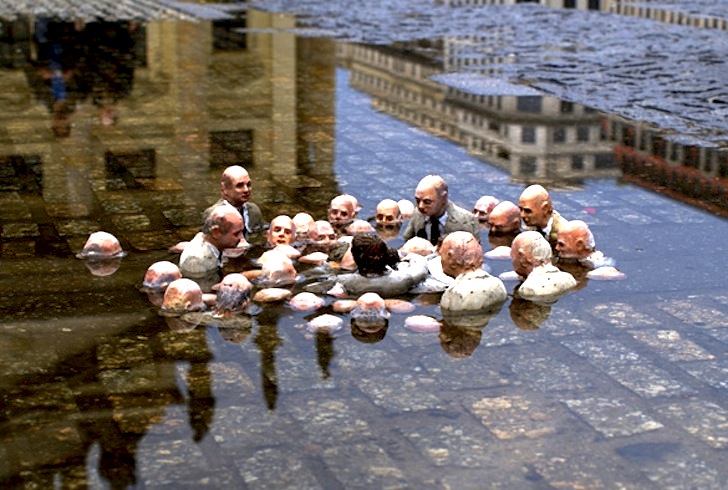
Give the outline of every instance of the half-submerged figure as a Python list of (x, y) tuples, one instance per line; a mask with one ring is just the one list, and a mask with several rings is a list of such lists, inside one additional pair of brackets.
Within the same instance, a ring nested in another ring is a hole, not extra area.
[(206, 216), (201, 231), (186, 245), (180, 257), (179, 267), (184, 276), (199, 278), (207, 277), (216, 273), (222, 266), (222, 251), (227, 248), (235, 248), (243, 239), (243, 220), (239, 212), (233, 207), (227, 204), (222, 204), (213, 208)]
[(252, 186), (252, 182), (247, 170), (238, 165), (233, 165), (225, 169), (222, 174), (220, 183), (221, 199), (216, 205), (226, 202), (238, 210), (243, 219), (244, 229), (244, 237), (247, 239), (251, 234), (260, 232), (264, 224), (264, 220), (261, 212), (258, 206), (250, 201)]
[(480, 228), (488, 228), (488, 217), (493, 208), (500, 202), (495, 196), (485, 195), (479, 198), (474, 205), (472, 214), (477, 218)]
[(216, 299), (213, 310), (213, 317), (223, 318), (232, 316), (244, 312), (250, 304), (252, 285), (244, 275), (237, 273), (233, 273), (226, 275), (218, 286), (216, 294)]
[(411, 255), (400, 261), (397, 252), (389, 246), (376, 234), (365, 233), (355, 236), (352, 241), (351, 252), (357, 268), (357, 272), (338, 275), (336, 279), (336, 285), (343, 289), (342, 295), (354, 296), (358, 297), (368, 292), (374, 292), (385, 298), (403, 295), (413, 286), (423, 280), (427, 274), (427, 266), (423, 257), (416, 255)]
[(107, 276), (113, 274), (121, 266), (121, 259), (127, 254), (122, 249), (120, 243), (116, 237), (108, 232), (100, 231), (91, 234), (87, 240), (81, 252), (77, 254), (77, 258), (83, 259), (85, 264), (91, 273), (96, 276)]
[(443, 293), (440, 304), (442, 309), (452, 311), (477, 311), (486, 310), (503, 304), (507, 297), (507, 292), (501, 280), (492, 276), (483, 269), (483, 254), (481, 246), (470, 232), (454, 232), (447, 235), (443, 241), (440, 250), (443, 272), (456, 280)]
[(539, 185), (531, 185), (524, 190), (520, 196), (518, 205), (521, 213), (525, 231), (537, 231), (547, 240), (553, 249), (555, 249), (558, 231), (566, 223), (566, 219), (562, 217), (554, 210), (550, 196), (547, 190), (543, 187)]
[(447, 183), (438, 175), (428, 175), (419, 182), (415, 192), (416, 210), (403, 233), (403, 239), (408, 240), (416, 235), (427, 239), (436, 246), (441, 236), (456, 231), (466, 231), (471, 233), (479, 240), (479, 229), (477, 220), (473, 214), (451, 202), (449, 198)]
[(625, 278), (624, 274), (615, 268), (613, 259), (604, 256), (602, 252), (597, 250), (594, 237), (587, 224), (580, 220), (573, 220), (567, 222), (558, 233), (556, 249), (559, 259), (559, 267), (563, 269), (563, 265), (577, 264), (586, 269), (586, 278), (605, 279), (611, 279), (616, 280)]
[(514, 239), (511, 249), (511, 256), (514, 269), (519, 276), (526, 279), (520, 284), (517, 293), (521, 298), (532, 301), (547, 302), (553, 302), (576, 286), (576, 281), (571, 274), (561, 271), (551, 263), (552, 253), (550, 245), (538, 231), (528, 231), (520, 234)]

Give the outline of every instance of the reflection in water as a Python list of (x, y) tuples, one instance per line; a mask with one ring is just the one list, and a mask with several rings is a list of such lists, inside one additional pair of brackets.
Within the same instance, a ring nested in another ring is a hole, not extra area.
[(99, 119), (103, 126), (110, 126), (116, 123), (118, 113), (115, 105), (130, 94), (132, 89), (136, 54), (134, 34), (138, 27), (135, 23), (123, 22), (68, 22), (40, 17), (33, 22), (33, 50), (29, 53), (28, 66), (26, 72), (29, 83), (38, 101), (47, 107), (51, 115), (51, 127), (55, 136), (61, 138), (70, 136), (72, 125), (71, 117), (78, 105), (87, 99), (97, 108)]
[(254, 340), (255, 345), (257, 345), (260, 352), (261, 362), (261, 386), (262, 392), (269, 410), (274, 410), (276, 405), (278, 394), (278, 379), (276, 371), (275, 358), (275, 351), (283, 342), (277, 332), (277, 327), (275, 322), (271, 323), (260, 319), (260, 325), (258, 329), (258, 333)]
[(331, 362), (335, 356), (334, 343), (334, 337), (327, 331), (317, 331), (315, 334), (315, 341), (317, 356), (317, 361), (321, 371), (323, 379), (328, 379), (330, 376), (330, 366)]

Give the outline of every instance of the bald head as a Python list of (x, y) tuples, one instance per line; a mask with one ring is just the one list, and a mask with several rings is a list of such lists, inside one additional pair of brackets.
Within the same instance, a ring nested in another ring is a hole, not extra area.
[(552, 203), (548, 192), (542, 185), (531, 185), (524, 190), (519, 199), (519, 207), (522, 219), (525, 225), (530, 226), (534, 226), (542, 229), (546, 227), (552, 215), (553, 211)]
[(520, 221), (521, 217), (519, 207), (510, 201), (503, 201), (496, 205), (490, 212), (488, 216), (488, 224), (490, 228), (490, 234), (495, 235), (502, 235), (517, 232), (520, 228)]
[(215, 206), (207, 216), (203, 224), (202, 231), (206, 240), (215, 246), (219, 250), (226, 248), (235, 248), (243, 237), (243, 222), (242, 217), (238, 211), (230, 205), (225, 204), (223, 205)]
[(460, 274), (477, 270), (482, 268), (483, 262), (483, 252), (481, 247), (477, 240), (470, 232), (458, 231), (448, 234), (444, 239), (440, 248), (440, 253), (443, 272), (449, 276), (456, 277)]
[(499, 202), (499, 200), (493, 196), (486, 195), (479, 198), (476, 202), (473, 209), (473, 213), (481, 224), (487, 224), (489, 214), (493, 209)]
[(401, 222), (401, 214), (399, 206), (397, 202), (391, 199), (384, 199), (378, 203), (376, 209), (375, 220), (378, 225), (393, 225)]
[(290, 245), (294, 239), (295, 235), (295, 226), (293, 221), (288, 215), (279, 215), (271, 221), (267, 234), (268, 243), (274, 246), (277, 245)]
[(229, 203), (238, 208), (250, 200), (252, 184), (249, 174), (243, 167), (236, 165), (225, 168), (221, 176), (220, 186), (222, 197)]
[(527, 231), (517, 235), (511, 246), (511, 257), (514, 269), (521, 277), (527, 277), (534, 268), (550, 262), (552, 255), (552, 251), (550, 245), (542, 235), (535, 231)]
[(418, 185), (415, 192), (415, 200), (417, 208), (421, 214), (425, 216), (438, 218), (444, 214), (448, 203), (448, 186), (442, 177), (435, 175), (428, 175), (421, 180)]
[(355, 200), (349, 195), (338, 195), (331, 200), (328, 212), (328, 219), (331, 224), (336, 225), (342, 225), (350, 223), (356, 215), (356, 207)]
[(595, 243), (593, 235), (585, 222), (580, 220), (573, 220), (567, 222), (559, 231), (557, 238), (556, 250), (559, 257), (566, 259), (584, 259), (590, 255), (595, 249)]

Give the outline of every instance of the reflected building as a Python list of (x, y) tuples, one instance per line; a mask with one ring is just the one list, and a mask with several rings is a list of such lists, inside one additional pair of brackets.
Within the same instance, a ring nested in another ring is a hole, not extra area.
[[(69, 133), (59, 140), (51, 130), (51, 116), (30, 87), (24, 71), (38, 58), (33, 45), (35, 25), (26, 18), (4, 23), (0, 54), (0, 80), (4, 89), (0, 104), (3, 131), (0, 135), (0, 160), (7, 169), (0, 183), (22, 212), (16, 215), (19, 221), (40, 213), (59, 225), (20, 236), (32, 248), (41, 243), (56, 243), (61, 254), (76, 249), (81, 236), (107, 222), (106, 229), (139, 249), (165, 248), (181, 239), (188, 239), (200, 225), (202, 211), (218, 198), (220, 172), (226, 165), (244, 164), (255, 182), (253, 201), (277, 203), (282, 209), (271, 210), (269, 214), (304, 210), (323, 216), (330, 196), (337, 194), (333, 172), (333, 145), (335, 60), (332, 39), (298, 39), (288, 30), (296, 25), (292, 16), (242, 10), (232, 19), (220, 21), (134, 23), (134, 71), (122, 97), (109, 97), (108, 91), (77, 100), (69, 118)], [(99, 114), (99, 104), (109, 100), (115, 101), (113, 124), (104, 123)], [(30, 199), (40, 207), (29, 212)], [(309, 63), (311, 53), (317, 54), (315, 63)], [(134, 196), (123, 191), (137, 190)]]
[(608, 11), (615, 0), (440, 0), (440, 4), (451, 6), (465, 6), (488, 5), (511, 5), (527, 3), (533, 3), (555, 8)]
[(728, 151), (715, 147), (686, 143), (666, 138), (661, 132), (645, 125), (632, 122), (616, 117), (610, 117), (607, 122), (607, 131), (609, 139), (615, 143), (614, 152), (615, 158), (622, 171), (626, 180), (669, 195), (674, 198), (728, 217)]
[(611, 148), (603, 133), (603, 115), (588, 107), (541, 94), (526, 87), (508, 84), (501, 92), (497, 91), (484, 95), (439, 83), (432, 78), (444, 73), (462, 71), (468, 65), (470, 75), (476, 62), (485, 68), (477, 70), (476, 77), (495, 69), (502, 60), (470, 56), (474, 45), (482, 45), (481, 40), (464, 37), (435, 42), (424, 41), (398, 44), (388, 47), (355, 44), (341, 45), (338, 52), (339, 61), (351, 70), (350, 80), (353, 87), (371, 95), (374, 107), (418, 127), (463, 146), (472, 154), (509, 172), (515, 181), (549, 183), (566, 180), (579, 181), (585, 178), (614, 177), (618, 175)]

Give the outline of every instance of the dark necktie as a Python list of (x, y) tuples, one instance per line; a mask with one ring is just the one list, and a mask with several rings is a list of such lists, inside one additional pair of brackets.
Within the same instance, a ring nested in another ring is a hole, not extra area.
[(440, 237), (440, 224), (438, 219), (430, 217), (430, 241), (433, 245), (437, 245)]

